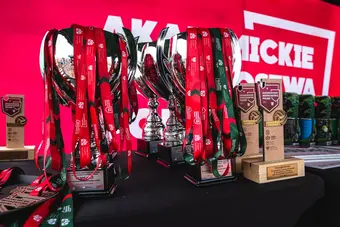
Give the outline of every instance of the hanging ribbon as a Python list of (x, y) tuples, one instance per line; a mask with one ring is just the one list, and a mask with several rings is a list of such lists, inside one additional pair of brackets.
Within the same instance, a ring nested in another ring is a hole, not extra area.
[[(232, 82), (234, 77), (233, 72), (234, 74), (233, 65), (233, 58), (232, 41), (230, 32), (228, 29), (222, 28), (224, 29), (220, 29), (220, 30), (222, 37), (222, 50), (224, 58), (224, 63), (226, 67), (225, 67), (228, 84), (229, 93), (231, 98), (232, 98), (234, 106), (233, 107), (231, 106), (227, 108), (233, 108), (237, 109), (235, 104), (236, 102), (236, 96), (234, 88), (233, 90), (233, 86)], [(246, 151), (247, 143), (245, 135), (243, 129), (241, 120), (234, 115), (234, 117), (231, 117), (231, 125), (236, 124), (237, 126), (239, 137), (239, 146), (238, 148), (237, 146), (235, 150), (233, 150), (232, 157), (238, 156), (242, 156), (245, 152)], [(230, 112), (232, 112), (231, 109)]]
[(128, 84), (128, 75), (127, 66), (128, 62), (127, 57), (127, 52), (126, 43), (121, 39), (119, 39), (119, 44), (121, 52), (121, 60), (122, 64), (121, 75), (121, 107), (120, 122), (121, 144), (121, 150), (125, 149), (127, 153), (127, 158), (128, 162), (127, 166), (128, 172), (128, 176), (129, 176), (132, 170), (132, 146), (129, 125), (129, 111), (130, 103), (129, 105)]
[(190, 133), (192, 130), (193, 138), (193, 156), (187, 153), (183, 156), (187, 163), (193, 164), (201, 162), (203, 157), (203, 135), (201, 107), (201, 93), (200, 70), (200, 62), (201, 58), (198, 52), (198, 45), (197, 28), (187, 28), (188, 41), (187, 48), (186, 85), (186, 97), (185, 95), (186, 112), (185, 117), (186, 115), (185, 138), (183, 144), (183, 150), (186, 145)]

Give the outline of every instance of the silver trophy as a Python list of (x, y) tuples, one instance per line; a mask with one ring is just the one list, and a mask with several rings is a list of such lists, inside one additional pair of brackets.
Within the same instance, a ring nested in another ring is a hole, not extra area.
[[(186, 84), (187, 50), (187, 32), (183, 32), (170, 37), (171, 47), (167, 47), (165, 43), (166, 37), (168, 31), (167, 27), (160, 32), (157, 44), (157, 52), (158, 62), (161, 73), (169, 86), (170, 87), (172, 86), (173, 93), (180, 106), (185, 107), (185, 100), (186, 92), (185, 88)], [(201, 185), (214, 183), (222, 181), (228, 181), (236, 179), (231, 175), (233, 174), (223, 177), (217, 178), (212, 174), (207, 173), (208, 166), (195, 165), (190, 167), (189, 173), (186, 175), (186, 179), (197, 185)], [(231, 39), (232, 52), (233, 74), (232, 83), (234, 88), (239, 81), (241, 66), (241, 55), (240, 48), (237, 37), (232, 30), (228, 29)], [(222, 160), (218, 160), (218, 166), (222, 169), (229, 165), (229, 160), (226, 159)], [(185, 121), (185, 109), (180, 110), (182, 121)], [(186, 149), (184, 152), (191, 153), (192, 149)], [(168, 51), (164, 51), (168, 48)], [(190, 141), (190, 134), (189, 139)]]
[(159, 104), (158, 100), (158, 96), (151, 88), (150, 90), (151, 85), (148, 78), (155, 76), (151, 74), (157, 73), (155, 69), (154, 60), (151, 54), (147, 52), (150, 50), (147, 48), (149, 44), (147, 43), (141, 43), (137, 45), (137, 61), (138, 69), (135, 75), (134, 79), (141, 94), (148, 99), (149, 114), (146, 120), (146, 123), (143, 128), (143, 138), (137, 138), (137, 150), (135, 153), (139, 155), (147, 158), (150, 154), (154, 154), (158, 152), (158, 145), (161, 141), (162, 143), (164, 126), (163, 122), (157, 111)]
[(143, 48), (142, 55), (142, 60), (148, 56), (152, 56), (154, 62), (156, 73), (150, 74), (146, 74), (147, 81), (150, 83), (150, 89), (160, 97), (168, 101), (169, 117), (166, 124), (164, 135), (164, 142), (158, 145), (158, 162), (167, 167), (178, 164), (184, 163), (182, 148), (182, 145), (184, 137), (184, 130), (182, 118), (183, 114), (183, 109), (180, 104), (184, 102), (179, 95), (179, 92), (176, 88), (167, 70), (167, 58), (163, 57), (169, 52), (169, 40), (166, 40), (161, 37), (155, 42), (149, 43)]
[[(60, 105), (69, 106), (75, 105), (76, 101), (76, 80), (74, 70), (74, 59), (73, 36), (75, 30), (73, 26), (69, 28), (58, 30), (55, 35), (54, 50), (55, 48), (54, 57), (55, 65), (56, 69), (53, 76), (53, 84), (56, 89)], [(89, 180), (84, 183), (84, 181), (80, 181), (74, 177), (72, 171), (68, 171), (68, 177), (73, 189), (77, 194), (85, 196), (104, 195), (110, 195), (113, 193), (115, 186), (114, 180), (115, 172), (112, 159), (117, 153), (111, 149), (109, 145), (112, 139), (111, 134), (105, 126), (103, 116), (103, 108), (99, 105), (96, 109), (101, 137), (100, 145), (102, 150), (108, 154), (109, 159), (107, 166), (100, 166), (97, 173)], [(104, 34), (106, 42), (107, 62), (107, 66), (110, 77), (109, 82), (111, 90), (111, 94), (114, 95), (113, 106), (114, 108), (121, 96), (120, 92), (121, 54), (119, 47), (119, 40), (123, 40), (126, 44), (128, 53), (128, 80), (129, 86), (132, 84), (137, 65), (137, 55), (135, 41), (130, 31), (123, 27), (124, 34), (115, 34), (105, 31)], [(93, 130), (91, 130), (90, 139), (91, 144), (90, 148), (92, 156), (91, 165), (81, 169), (76, 168), (77, 177), (86, 178), (93, 170), (98, 162), (100, 154), (95, 143)], [(44, 78), (45, 64), (44, 47), (46, 35), (44, 36), (40, 52), (40, 67)], [(70, 170), (74, 159), (76, 164), (79, 157), (79, 144), (74, 147), (75, 155), (71, 156)], [(116, 129), (119, 129), (119, 113), (115, 111), (115, 119)], [(99, 80), (96, 86), (96, 90), (99, 86)]]

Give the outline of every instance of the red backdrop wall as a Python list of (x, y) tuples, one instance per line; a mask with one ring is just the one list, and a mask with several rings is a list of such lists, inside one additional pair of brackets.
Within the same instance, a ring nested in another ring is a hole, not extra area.
[[(39, 65), (39, 50), (42, 38), (47, 30), (54, 28), (63, 28), (68, 27), (73, 23), (102, 27), (109, 31), (117, 30), (122, 25), (131, 29), (134, 35), (139, 36), (141, 41), (149, 41), (157, 38), (158, 34), (163, 27), (170, 26), (172, 33), (183, 31), (189, 26), (212, 27), (228, 27), (234, 30), (240, 39), (243, 61), (241, 77), (245, 80), (251, 82), (263, 77), (282, 78), (286, 91), (319, 95), (340, 95), (338, 88), (340, 69), (340, 39), (336, 34), (340, 29), (340, 8), (317, 0), (256, 0), (221, 0), (205, 1), (201, 0), (191, 1), (171, 0), (173, 1), (148, 0), (110, 1), (106, 0), (86, 1), (53, 0), (45, 1), (33, 0), (29, 1), (15, 0), (17, 1), (1, 1), (0, 6), (0, 41), (1, 47), (0, 76), (0, 96), (7, 94), (25, 94), (25, 112), (28, 122), (25, 128), (25, 145), (37, 145), (41, 139), (41, 125), (43, 106), (43, 88)], [(136, 137), (141, 137), (141, 130), (140, 126), (147, 114), (147, 107), (145, 98), (139, 96), (140, 108), (138, 119), (131, 126), (132, 134)], [(64, 108), (62, 114), (62, 121), (67, 152), (71, 150), (69, 143), (73, 129), (69, 110)], [(0, 113), (0, 145), (5, 145), (5, 116)], [(162, 101), (159, 111), (165, 121), (167, 117), (166, 103)]]

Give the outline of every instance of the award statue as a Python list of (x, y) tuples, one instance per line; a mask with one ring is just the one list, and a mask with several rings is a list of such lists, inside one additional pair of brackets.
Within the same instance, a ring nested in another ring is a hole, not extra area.
[(157, 59), (163, 80), (168, 84), (168, 88), (176, 98), (182, 108), (178, 111), (177, 118), (185, 124), (183, 144), (191, 144), (191, 149), (183, 149), (185, 162), (191, 165), (185, 178), (195, 185), (200, 186), (236, 180), (231, 171), (231, 163), (230, 159), (243, 154), (246, 148), (246, 141), (240, 119), (235, 114), (235, 106), (234, 102), (235, 96), (233, 88), (233, 80), (237, 81), (241, 68), (241, 58), (240, 49), (236, 35), (229, 29), (212, 29), (190, 28), (185, 32), (180, 33), (172, 37), (169, 42), (171, 45), (166, 52), (165, 40), (167, 29), (161, 31), (157, 44)]
[(123, 149), (127, 151), (127, 170), (130, 174), (132, 162), (131, 148), (131, 140), (129, 125), (131, 118), (130, 109), (136, 113), (136, 93), (133, 88), (133, 79), (136, 69), (137, 58), (135, 42), (132, 35), (127, 29), (123, 29), (125, 33), (124, 35), (110, 33), (98, 28), (74, 25), (70, 28), (49, 31), (44, 39), (41, 54), (41, 67), (44, 79), (45, 89), (45, 114), (46, 120), (44, 128), (44, 139), (41, 147), (44, 151), (44, 170), (46, 170), (46, 151), (50, 150), (51, 168), (60, 172), (65, 166), (65, 155), (60, 153), (63, 149), (63, 141), (60, 125), (59, 104), (72, 108), (74, 127), (71, 162), (67, 167), (67, 179), (73, 191), (82, 196), (112, 195), (116, 187), (114, 179), (117, 174), (112, 160), (112, 156)]
[(34, 154), (35, 146), (25, 146), (24, 139), (24, 127), (27, 122), (27, 120), (24, 114), (24, 95), (7, 95), (1, 98), (1, 107), (2, 111), (6, 116), (6, 146), (4, 147), (0, 146), (0, 161), (28, 160), (34, 160)]
[(135, 75), (134, 79), (141, 94), (148, 99), (149, 114), (146, 120), (146, 122), (143, 128), (143, 138), (137, 138), (137, 150), (135, 153), (141, 156), (147, 157), (151, 154), (155, 154), (158, 153), (158, 144), (162, 142), (164, 126), (160, 117), (157, 111), (158, 104), (158, 97), (156, 93), (149, 87), (153, 87), (152, 86), (147, 78), (154, 78), (156, 73), (153, 56), (148, 51), (152, 51), (152, 47), (148, 48), (149, 43), (141, 43), (137, 45), (138, 69)]

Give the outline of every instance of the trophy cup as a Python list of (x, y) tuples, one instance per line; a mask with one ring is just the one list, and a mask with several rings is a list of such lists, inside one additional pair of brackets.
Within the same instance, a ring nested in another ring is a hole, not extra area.
[(147, 78), (153, 77), (156, 72), (154, 62), (152, 55), (148, 51), (152, 48), (147, 48), (149, 44), (147, 43), (141, 43), (137, 45), (138, 69), (135, 75), (134, 79), (141, 94), (148, 99), (149, 114), (146, 120), (146, 122), (143, 128), (143, 138), (137, 138), (137, 150), (135, 153), (141, 156), (145, 157), (149, 157), (150, 154), (154, 154), (158, 153), (158, 144), (162, 142), (164, 126), (162, 120), (158, 114), (157, 109), (159, 104), (158, 97), (154, 91), (150, 88), (151, 86)]
[[(164, 134), (164, 141), (161, 143), (155, 142), (158, 146), (158, 160), (157, 162), (162, 165), (168, 167), (178, 164), (183, 163), (183, 156), (181, 144), (182, 144), (182, 139), (179, 135), (178, 130), (178, 123), (175, 112), (177, 108), (177, 104), (174, 96), (171, 92), (172, 88), (170, 89), (159, 70), (158, 61), (160, 60), (156, 58), (157, 52), (157, 43), (155, 42), (145, 43), (141, 48), (141, 62), (145, 66), (140, 68), (144, 70), (142, 74), (144, 81), (153, 93), (153, 97), (159, 97), (164, 99), (168, 101), (168, 106), (170, 113), (169, 118), (167, 121)], [(160, 125), (156, 126), (160, 128)], [(147, 68), (148, 72), (145, 71)]]
[[(118, 149), (116, 129), (120, 130), (121, 143), (130, 140), (128, 126), (130, 118), (128, 109), (131, 109), (131, 103), (127, 103), (128, 99), (123, 97), (128, 95), (128, 90), (132, 83), (136, 69), (137, 61), (135, 41), (130, 31), (124, 28), (124, 35), (115, 34), (92, 27), (85, 27), (74, 25), (70, 28), (53, 31), (53, 42), (45, 40), (46, 35), (43, 42), (40, 59), (42, 74), (51, 69), (46, 69), (46, 62), (52, 59), (54, 67), (51, 79), (52, 92), (54, 107), (61, 105), (72, 107), (73, 117), (75, 125), (75, 135), (80, 134), (79, 139), (73, 140), (74, 151), (67, 172), (67, 179), (73, 192), (80, 196), (92, 197), (97, 196), (111, 196), (116, 188), (115, 177), (117, 176), (115, 167), (112, 160)], [(54, 53), (46, 55), (47, 46), (53, 45)], [(131, 163), (131, 148), (126, 145), (128, 152), (128, 167)], [(61, 131), (55, 136), (62, 141)], [(79, 119), (78, 114), (79, 109), (84, 110)], [(47, 97), (45, 92), (45, 100), (52, 99)], [(84, 156), (88, 161), (84, 164)], [(80, 90), (82, 85), (85, 90)], [(54, 155), (51, 153), (52, 161)]]
[[(184, 159), (189, 165), (188, 173), (185, 177), (188, 181), (198, 186), (202, 186), (219, 183), (233, 181), (237, 179), (232, 175), (230, 158), (243, 153), (245, 149), (246, 141), (239, 138), (245, 139), (242, 127), (239, 119), (235, 116), (235, 125), (239, 133), (234, 133), (235, 139), (233, 149), (230, 149), (228, 154), (223, 154), (228, 150), (222, 139), (216, 134), (209, 138), (207, 134), (200, 135), (194, 133), (195, 127), (201, 127), (204, 129), (206, 123), (210, 131), (213, 127), (212, 122), (221, 116), (222, 112), (229, 108), (233, 109), (234, 105), (230, 99), (224, 110), (217, 113), (221, 115), (212, 114), (216, 113), (216, 109), (202, 105), (195, 112), (194, 107), (187, 103), (187, 97), (200, 97), (202, 103), (206, 96), (211, 93), (211, 90), (221, 90), (221, 85), (212, 71), (215, 66), (220, 67), (215, 71), (222, 70), (228, 71), (221, 60), (213, 59), (212, 55), (203, 56), (203, 50), (198, 48), (197, 44), (189, 44), (189, 39), (202, 39), (201, 43), (209, 43), (208, 47), (212, 52), (215, 48), (221, 50), (221, 42), (219, 48), (215, 45), (216, 41), (210, 43), (203, 39), (203, 36), (210, 33), (208, 29), (201, 34), (193, 34), (186, 32), (180, 33), (172, 37), (169, 42), (171, 46), (167, 47), (165, 38), (168, 28), (161, 30), (157, 43), (157, 60), (160, 73), (171, 94), (175, 97), (175, 102), (179, 103), (181, 108), (176, 114), (178, 121), (185, 121), (186, 124), (189, 119), (193, 119), (193, 125), (191, 129), (185, 129), (185, 135), (182, 130), (178, 132), (185, 141), (193, 145), (188, 145), (184, 152)], [(230, 44), (230, 54), (228, 59), (228, 65), (231, 69), (232, 78), (228, 77), (228, 83), (231, 88), (238, 82), (241, 67), (241, 60), (240, 49), (236, 35), (229, 29), (223, 34), (225, 37), (228, 32), (228, 40)], [(205, 147), (213, 147), (215, 154), (208, 158), (203, 156), (195, 160), (195, 149), (201, 145), (195, 147), (194, 143), (201, 140)], [(205, 67), (205, 59), (209, 59), (210, 63), (210, 81), (212, 81), (213, 87), (207, 87), (207, 79), (208, 67)], [(196, 81), (188, 80), (188, 67), (200, 76), (198, 78), (191, 77)], [(193, 46), (198, 49), (197, 51), (198, 57), (189, 57), (188, 49)], [(195, 84), (201, 90), (197, 91), (197, 87), (189, 88)], [(218, 31), (219, 36), (223, 36), (222, 32)], [(228, 91), (233, 93), (233, 88)], [(206, 102), (211, 102), (210, 97)], [(203, 119), (205, 122), (200, 125)], [(225, 90), (227, 85), (223, 85)], [(205, 78), (202, 80), (201, 75)]]

